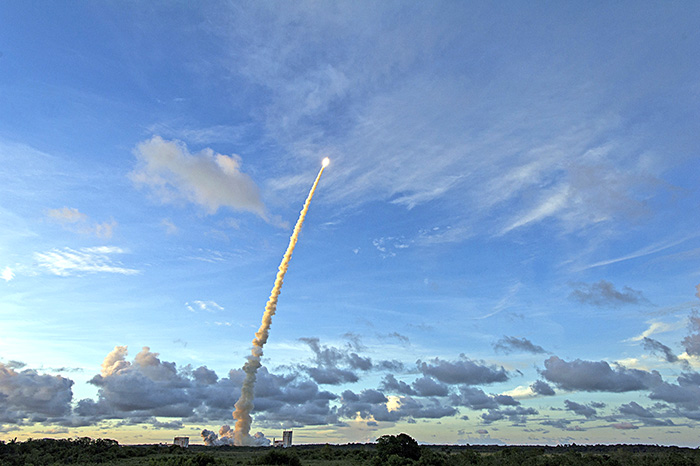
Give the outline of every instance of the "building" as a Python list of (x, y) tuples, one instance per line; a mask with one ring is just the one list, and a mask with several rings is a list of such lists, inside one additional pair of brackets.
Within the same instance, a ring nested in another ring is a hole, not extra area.
[(184, 448), (188, 448), (189, 442), (189, 437), (175, 437), (173, 443), (173, 445), (177, 445)]
[(283, 431), (283, 436), (282, 445), (284, 448), (291, 447), (292, 445), (292, 431), (290, 430), (288, 431)]

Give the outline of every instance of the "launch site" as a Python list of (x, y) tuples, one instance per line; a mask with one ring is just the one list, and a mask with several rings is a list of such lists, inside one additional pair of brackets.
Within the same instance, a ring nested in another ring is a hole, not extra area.
[(700, 2), (685, 0), (671, 2), (393, 1), (106, 1), (40, 2), (0, 2), (0, 229), (0, 465), (106, 464), (474, 465), (695, 465), (700, 462), (700, 157)]

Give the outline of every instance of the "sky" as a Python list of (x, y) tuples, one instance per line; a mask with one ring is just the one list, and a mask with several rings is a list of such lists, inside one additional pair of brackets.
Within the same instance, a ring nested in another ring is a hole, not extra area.
[(698, 447), (700, 427), (700, 206), (700, 6), (694, 1), (567, 2), (211, 1), (196, 2), (0, 2), (0, 439), (91, 436), (131, 443), (171, 442), (176, 434), (201, 443), (200, 432), (233, 424), (232, 409), (240, 394), (244, 365), (296, 218), (325, 156), (332, 160), (320, 180), (286, 276), (258, 376), (252, 430), (272, 439), (293, 428), (295, 443), (371, 442), (382, 435), (404, 432), (422, 443), (470, 444), (647, 443)]

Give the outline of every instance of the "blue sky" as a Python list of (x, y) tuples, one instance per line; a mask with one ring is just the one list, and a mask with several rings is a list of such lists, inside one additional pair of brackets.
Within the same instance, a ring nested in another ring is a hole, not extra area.
[(124, 443), (159, 442), (232, 423), (231, 412), (240, 392), (242, 368), (295, 220), (325, 155), (331, 158), (312, 204), (283, 287), (258, 381), (253, 430), (278, 438), (283, 428), (294, 428), (294, 442), (360, 442), (403, 431), (424, 443), (652, 443), (696, 446), (700, 415), (700, 236), (699, 232), (700, 109), (700, 9), (695, 2), (210, 2), (179, 2), (4, 2), (0, 13), (0, 438), (85, 435), (115, 438)]

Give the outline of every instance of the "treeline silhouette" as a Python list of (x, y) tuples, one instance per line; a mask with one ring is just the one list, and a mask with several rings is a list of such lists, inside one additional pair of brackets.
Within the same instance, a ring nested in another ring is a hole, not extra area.
[(420, 445), (407, 434), (381, 436), (374, 444), (320, 445), (300, 445), (289, 448), (211, 447), (193, 445), (188, 449), (172, 445), (119, 445), (116, 440), (83, 438), (67, 439), (32, 439), (22, 442), (14, 440), (8, 442), (0, 441), (0, 466), (108, 465), (191, 466), (224, 465), (266, 465), (313, 466), (317, 465), (408, 466), (465, 466), (470, 465), (501, 466), (568, 466), (589, 465), (612, 466), (700, 466), (700, 450), (688, 448), (647, 445), (581, 445), (539, 446), (449, 445)]

